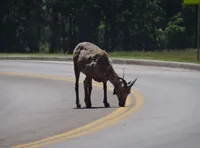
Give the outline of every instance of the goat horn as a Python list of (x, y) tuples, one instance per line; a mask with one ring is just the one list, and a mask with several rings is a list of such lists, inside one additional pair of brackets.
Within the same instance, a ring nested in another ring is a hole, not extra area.
[(130, 83), (129, 87), (132, 87), (135, 82), (136, 82), (138, 78), (137, 78), (132, 82)]
[(123, 66), (123, 78), (124, 80), (125, 69)]

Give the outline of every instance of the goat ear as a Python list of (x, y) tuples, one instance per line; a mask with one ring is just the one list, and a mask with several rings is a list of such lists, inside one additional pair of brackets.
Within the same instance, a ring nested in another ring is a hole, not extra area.
[(130, 85), (131, 81), (130, 81), (126, 84)]

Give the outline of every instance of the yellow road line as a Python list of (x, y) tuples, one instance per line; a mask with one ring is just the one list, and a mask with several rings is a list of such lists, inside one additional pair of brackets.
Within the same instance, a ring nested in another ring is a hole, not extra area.
[[(68, 132), (60, 134), (53, 136), (40, 140), (26, 144), (19, 145), (13, 148), (19, 148), (30, 147), (30, 148), (34, 147), (38, 147), (54, 143), (62, 141), (67, 139), (74, 138), (76, 137), (85, 135), (104, 128), (110, 125), (116, 124), (117, 122), (131, 114), (134, 111), (141, 106), (142, 102), (142, 96), (140, 92), (134, 91), (130, 92), (135, 96), (136, 102), (135, 106), (131, 107), (132, 108), (128, 107), (119, 108), (114, 111), (110, 114), (97, 120)], [(13, 75), (31, 77), (42, 78), (56, 80), (69, 81), (74, 82), (74, 79), (72, 78), (63, 77), (53, 76), (42, 75), (34, 74), (25, 74), (13, 72), (0, 72), (0, 74)], [(128, 96), (126, 104), (126, 106), (130, 106), (131, 104), (131, 100), (130, 96)], [(93, 85), (102, 87), (103, 86), (97, 83), (95, 81)], [(108, 86), (108, 90), (112, 90), (112, 86)], [(83, 83), (83, 81), (79, 81), (82, 83)]]
[(136, 101), (137, 102), (135, 106), (130, 108), (128, 111), (126, 111), (122, 114), (111, 119), (109, 120), (111, 121), (104, 122), (101, 124), (97, 126), (84, 131), (78, 133), (72, 134), (68, 136), (68, 134), (65, 135), (67, 136), (64, 136), (58, 139), (54, 139), (50, 141), (48, 141), (34, 145), (27, 147), (28, 148), (37, 148), (48, 145), (64, 141), (65, 140), (78, 137), (81, 136), (82, 136), (93, 133), (93, 132), (101, 130), (109, 126), (116, 124), (121, 120), (125, 118), (141, 106), (143, 102), (143, 97), (140, 93), (136, 91), (132, 91), (133, 94), (135, 95)]

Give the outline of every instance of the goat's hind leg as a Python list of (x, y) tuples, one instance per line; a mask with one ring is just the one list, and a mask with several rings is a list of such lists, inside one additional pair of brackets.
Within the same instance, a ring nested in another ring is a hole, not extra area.
[(86, 108), (91, 108), (92, 106), (91, 102), (91, 98), (92, 84), (92, 80), (87, 77), (86, 77), (84, 81), (84, 85), (85, 97), (84, 102), (85, 100)]
[(110, 105), (107, 100), (107, 82), (103, 82), (104, 98), (103, 101), (105, 107), (110, 107)]
[(75, 85), (76, 99), (76, 104), (77, 108), (81, 108), (81, 106), (79, 98), (79, 82), (80, 72), (76, 66), (74, 66), (75, 77), (76, 81), (75, 79)]

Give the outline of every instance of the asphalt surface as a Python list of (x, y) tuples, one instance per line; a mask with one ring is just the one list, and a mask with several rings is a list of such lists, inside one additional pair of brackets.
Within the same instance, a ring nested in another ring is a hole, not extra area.
[[(103, 103), (103, 95), (95, 95), (104, 91), (99, 87), (93, 87), (92, 102), (94, 108), (90, 109), (86, 109), (85, 107), (83, 95), (83, 86), (80, 82), (80, 100), (82, 105), (82, 109), (76, 109), (74, 86), (74, 82), (70, 82), (59, 80), (54, 80), (39, 78), (0, 74), (0, 148), (5, 148), (16, 145), (42, 139), (51, 136), (72, 130), (73, 129), (89, 123), (100, 118), (100, 117), (105, 116), (117, 108), (117, 99), (112, 94), (112, 92), (108, 91), (108, 98), (112, 108), (105, 109)], [(57, 76), (70, 76), (74, 78), (71, 65), (67, 64), (57, 65), (59, 64), (45, 64), (20, 62), (0, 61), (0, 72), (26, 73), (33, 74), (37, 74)]]
[[(139, 66), (132, 66), (124, 65), (125, 69), (125, 79), (129, 80), (140, 77), (133, 88), (143, 93), (144, 99), (143, 105), (130, 116), (119, 123), (113, 126), (91, 134), (57, 143), (45, 146), (47, 148), (84, 148), (88, 147), (103, 148), (120, 148), (124, 147), (129, 148), (174, 148), (199, 148), (200, 146), (200, 87), (200, 72), (178, 69), (162, 68), (158, 68)], [(73, 76), (71, 69), (71, 62), (63, 63), (63, 62), (55, 64), (43, 62), (44, 63), (34, 62), (16, 62), (0, 61), (0, 71), (14, 71), (32, 73), (48, 74), (66, 76)], [(4, 106), (1, 102), (1, 107), (5, 108), (6, 104), (11, 110), (19, 109), (22, 113), (24, 109), (15, 108), (14, 106), (15, 102), (9, 104), (12, 100), (5, 101), (5, 99), (3, 100)], [(1, 96), (5, 94), (6, 90), (12, 96), (6, 96), (11, 99), (13, 94), (16, 98), (16, 88), (12, 88), (15, 93), (11, 93), (10, 89), (1, 91)], [(43, 108), (43, 107), (51, 109), (53, 105), (47, 106), (50, 104), (44, 99), (40, 107)], [(114, 65), (117, 72), (121, 75), (123, 70), (121, 65)], [(2, 118), (10, 118), (6, 115), (2, 115), (2, 108), (0, 111), (0, 118), (2, 123)], [(52, 92), (51, 94), (56, 96), (61, 93), (57, 92), (57, 95), (53, 90), (53, 85), (51, 88), (46, 82)], [(72, 112), (71, 106), (72, 102), (65, 106)], [(67, 88), (71, 89), (71, 84), (64, 84)], [(11, 123), (19, 129), (21, 124), (17, 123), (18, 125)], [(1, 133), (4, 128), (2, 128), (2, 124), (0, 124), (0, 133)], [(4, 121), (3, 120), (4, 126), (10, 125)], [(31, 106), (35, 105), (30, 103), (24, 102)], [(76, 115), (83, 114), (83, 110)], [(5, 79), (9, 77), (7, 76), (0, 77)], [(15, 114), (10, 120), (14, 120)], [(31, 125), (25, 128), (33, 128)], [(4, 81), (3, 86), (8, 82)], [(9, 114), (9, 109), (5, 111)], [(45, 102), (49, 104), (44, 106)], [(61, 116), (62, 113), (56, 113)], [(33, 100), (33, 98), (29, 96), (31, 100)], [(54, 114), (54, 110), (52, 110), (52, 114)], [(25, 77), (24, 79), (20, 81), (25, 81)], [(2, 82), (0, 85), (2, 89)], [(16, 77), (12, 77), (12, 80)], [(80, 121), (82, 122), (83, 117)], [(5, 134), (0, 134), (0, 135), (1, 136)], [(62, 86), (62, 81), (60, 85)]]

